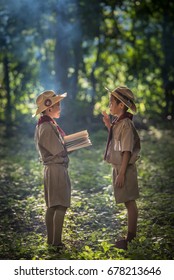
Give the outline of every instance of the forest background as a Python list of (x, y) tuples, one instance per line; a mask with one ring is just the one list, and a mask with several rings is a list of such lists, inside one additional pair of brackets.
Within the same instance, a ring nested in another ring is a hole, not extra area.
[[(83, 0), (1, 0), (0, 5), (0, 123), (1, 187), (0, 191), (1, 207), (1, 258), (52, 259), (56, 258), (85, 259), (125, 259), (129, 258), (140, 259), (173, 259), (172, 247), (173, 243), (174, 210), (173, 201), (173, 165), (174, 161), (173, 152), (174, 84), (174, 1), (141, 0), (134, 1), (120, 0), (91, 1)], [(88, 128), (94, 147), (78, 151), (70, 156), (70, 172), (73, 186), (72, 199), (72, 207), (67, 216), (66, 223), (65, 244), (67, 240), (67, 249), (59, 256), (47, 250), (45, 242), (44, 211), (42, 176), (42, 168), (39, 164), (33, 141), (34, 130), (37, 120), (31, 116), (36, 110), (35, 100), (38, 94), (47, 89), (52, 89), (59, 93), (68, 92), (68, 96), (62, 103), (62, 112), (59, 122), (67, 134)], [(116, 207), (112, 197), (110, 169), (103, 161), (103, 153), (107, 136), (107, 132), (102, 122), (101, 112), (108, 109), (108, 95), (104, 87), (112, 89), (119, 85), (126, 85), (131, 88), (135, 95), (138, 111), (134, 119), (142, 141), (142, 155), (138, 165), (141, 196), (139, 204), (140, 212), (139, 236), (126, 253), (111, 248), (111, 240), (122, 233), (120, 225), (125, 226), (126, 213), (122, 207)]]

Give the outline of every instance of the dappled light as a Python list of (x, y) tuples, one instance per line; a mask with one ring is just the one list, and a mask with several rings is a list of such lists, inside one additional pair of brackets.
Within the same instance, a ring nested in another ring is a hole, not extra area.
[[(174, 259), (173, 247), (174, 243), (174, 193), (173, 189), (174, 181), (173, 171), (174, 159), (174, 46), (174, 1), (161, 1), (95, 0), (91, 1), (63, 0), (56, 1), (28, 0), (19, 1), (8, 0), (0, 2), (0, 200), (1, 206), (0, 221), (0, 259), (52, 260), (57, 259), (95, 260), (162, 259)], [(71, 205), (65, 218), (63, 237), (66, 247), (59, 254), (54, 248), (50, 248), (46, 242), (45, 209), (46, 209), (43, 190), (43, 167), (39, 159), (34, 142), (34, 133), (39, 117), (31, 117), (36, 111), (36, 97), (45, 90), (54, 90), (56, 94), (67, 92), (67, 96), (61, 103), (61, 110), (58, 122), (67, 135), (83, 130), (88, 130), (92, 146), (74, 152), (69, 155), (70, 161), (69, 172), (72, 183), (72, 194)], [(109, 103), (109, 95), (105, 87), (112, 91), (116, 87), (125, 85), (132, 90), (138, 110), (133, 119), (141, 139), (141, 155), (137, 162), (140, 197), (138, 204), (139, 213), (137, 237), (129, 244), (127, 251), (119, 250), (112, 246), (116, 239), (124, 237), (127, 229), (127, 215), (123, 204), (115, 205), (111, 176), (111, 168), (103, 159), (108, 132), (102, 121), (103, 117), (102, 112), (110, 114)]]
[[(63, 237), (66, 247), (60, 254), (53, 250), (51, 252), (46, 242), (46, 231), (44, 219), (45, 204), (43, 194), (42, 167), (33, 146), (33, 140), (26, 137), (16, 139), (12, 141), (5, 141), (1, 139), (2, 148), (0, 149), (1, 161), (1, 242), (1, 259), (117, 259), (173, 259), (173, 249), (172, 245), (174, 233), (173, 229), (174, 215), (173, 201), (174, 197), (173, 188), (173, 165), (174, 161), (173, 154), (173, 132), (166, 130), (158, 130), (153, 127), (148, 131), (140, 131), (142, 142), (142, 151), (138, 166), (140, 197), (138, 201), (139, 212), (138, 231), (138, 237), (130, 244), (127, 252), (120, 251), (112, 246), (115, 239), (126, 234), (126, 212), (123, 205), (116, 206), (114, 200), (111, 179), (111, 168), (103, 160), (103, 152), (105, 144), (106, 131), (100, 131), (91, 135), (93, 143), (92, 147), (76, 151), (70, 155), (70, 165), (69, 170), (72, 183), (72, 204), (66, 216)], [(13, 146), (17, 147), (14, 153)]]

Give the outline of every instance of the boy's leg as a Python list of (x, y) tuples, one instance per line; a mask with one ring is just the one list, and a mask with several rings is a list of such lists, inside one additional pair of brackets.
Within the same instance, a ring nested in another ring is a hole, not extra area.
[(55, 211), (54, 207), (50, 207), (52, 208), (47, 208), (45, 218), (46, 225), (47, 231), (47, 242), (48, 244), (52, 244), (53, 240), (53, 219)]
[(136, 203), (136, 201), (134, 200), (130, 201), (129, 201), (125, 203), (126, 209), (127, 207), (128, 223), (128, 228), (127, 241), (131, 241), (132, 239), (136, 237), (137, 227), (138, 211)]
[(60, 245), (61, 243), (62, 236), (62, 232), (64, 220), (65, 215), (67, 208), (62, 206), (57, 206), (53, 208), (55, 208), (55, 210), (53, 220), (53, 243), (51, 244), (56, 245)]
[(120, 249), (127, 249), (127, 243), (134, 239), (136, 236), (137, 227), (138, 211), (136, 203), (137, 202), (133, 200), (125, 203), (126, 209), (127, 207), (128, 221), (128, 229), (127, 238), (116, 242), (116, 247)]

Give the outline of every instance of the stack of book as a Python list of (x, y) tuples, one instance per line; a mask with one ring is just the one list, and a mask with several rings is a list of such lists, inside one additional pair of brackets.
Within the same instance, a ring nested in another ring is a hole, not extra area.
[(87, 147), (92, 145), (91, 140), (90, 142), (88, 131), (86, 130), (65, 136), (64, 137), (65, 144), (68, 152), (76, 150), (82, 148)]

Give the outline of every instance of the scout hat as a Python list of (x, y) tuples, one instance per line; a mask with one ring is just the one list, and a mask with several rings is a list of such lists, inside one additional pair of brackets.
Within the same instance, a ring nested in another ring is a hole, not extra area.
[(116, 88), (112, 91), (110, 91), (106, 86), (105, 88), (107, 91), (118, 99), (127, 107), (135, 114), (137, 110), (136, 107), (135, 103), (134, 102), (134, 96), (132, 92), (128, 87), (124, 86), (120, 86)]
[(67, 96), (67, 93), (59, 94), (61, 95), (56, 95), (54, 91), (52, 90), (42, 92), (37, 98), (36, 101), (37, 109), (33, 117), (41, 113), (58, 102), (60, 101)]

